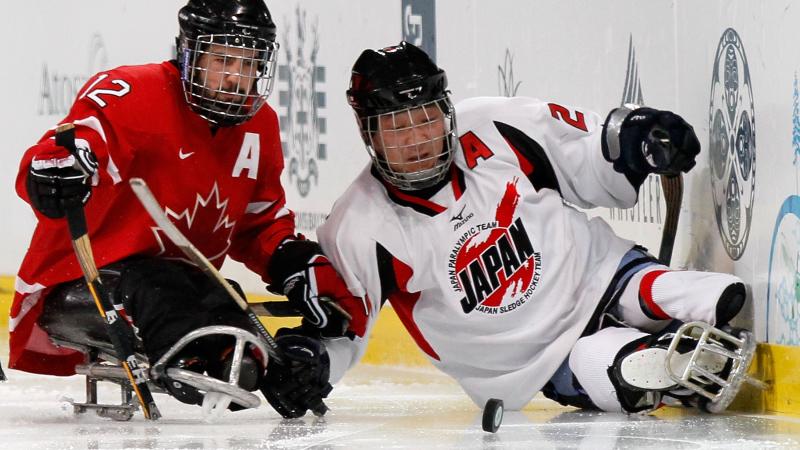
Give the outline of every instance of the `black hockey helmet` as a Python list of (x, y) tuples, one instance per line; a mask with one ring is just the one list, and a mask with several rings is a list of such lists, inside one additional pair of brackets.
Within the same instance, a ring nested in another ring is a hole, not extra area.
[[(263, 0), (190, 0), (178, 13), (180, 32), (177, 41), (177, 58), (180, 65), (186, 100), (195, 112), (218, 126), (229, 126), (244, 122), (254, 115), (265, 102), (272, 89), (278, 46), (276, 42), (276, 26), (266, 5)], [(225, 68), (209, 68), (207, 61), (201, 61), (204, 55), (224, 58)], [(239, 81), (232, 86), (226, 86), (207, 79), (231, 75), (239, 76)]]
[[(434, 185), (444, 178), (452, 161), (456, 132), (454, 108), (450, 100), (445, 71), (438, 67), (423, 50), (403, 40), (398, 45), (376, 50), (367, 49), (363, 51), (353, 66), (347, 98), (357, 117), (364, 142), (376, 168), (385, 180), (398, 188), (406, 190), (419, 190)], [(404, 130), (417, 130), (415, 145), (386, 145), (381, 134), (380, 118), (390, 115), (391, 119), (388, 123), (404, 123), (404, 127), (393, 126), (398, 134)], [(439, 111), (434, 115), (446, 123), (435, 137), (422, 131), (425, 127), (430, 128), (431, 117), (424, 118), (422, 123), (409, 122), (412, 116), (411, 111), (420, 108), (425, 111)], [(396, 162), (390, 164), (386, 157), (387, 150), (407, 152), (410, 147), (415, 147), (419, 156), (416, 160), (405, 160), (406, 168)], [(422, 166), (426, 168), (417, 170), (410, 168)], [(437, 150), (431, 153), (431, 146), (435, 146)], [(439, 142), (443, 147), (439, 153)]]
[(347, 93), (349, 103), (359, 116), (372, 116), (422, 104), (447, 97), (447, 78), (445, 72), (437, 66), (423, 50), (403, 40), (396, 46), (387, 47), (377, 51), (369, 49), (363, 51), (353, 66), (350, 87)]

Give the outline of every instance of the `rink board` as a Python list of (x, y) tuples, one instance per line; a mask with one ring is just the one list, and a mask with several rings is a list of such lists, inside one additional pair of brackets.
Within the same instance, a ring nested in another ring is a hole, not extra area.
[[(759, 344), (757, 356), (751, 371), (754, 376), (771, 384), (768, 391), (762, 391), (746, 386), (732, 408), (740, 411), (757, 413), (766, 412), (800, 415), (800, 348), (770, 344)], [(363, 364), (390, 366), (400, 366), (430, 368), (431, 364), (417, 347), (409, 336), (392, 308), (387, 307), (383, 309), (373, 330), (367, 350), (362, 360)], [(8, 311), (13, 293), (13, 277), (0, 277), (0, 328), (7, 330), (8, 322)], [(291, 327), (299, 324), (299, 319), (291, 318), (267, 318), (263, 321), (272, 333), (281, 327)], [(250, 296), (251, 301), (275, 300), (278, 298), (263, 296)], [(7, 360), (4, 354), (2, 360), (4, 365)]]

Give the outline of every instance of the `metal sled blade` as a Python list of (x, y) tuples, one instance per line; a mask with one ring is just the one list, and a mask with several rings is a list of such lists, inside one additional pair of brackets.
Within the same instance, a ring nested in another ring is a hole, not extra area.
[[(192, 331), (178, 341), (152, 367), (151, 374), (155, 380), (166, 378), (165, 382), (174, 382), (185, 383), (203, 392), (216, 392), (225, 394), (233, 398), (234, 402), (245, 408), (255, 408), (261, 405), (260, 399), (256, 395), (241, 388), (238, 384), (244, 352), (247, 345), (252, 345), (266, 358), (268, 354), (266, 347), (260, 339), (251, 333), (239, 328), (228, 326), (215, 325), (205, 327)], [(219, 334), (229, 335), (236, 339), (233, 358), (228, 380), (224, 381), (183, 369), (168, 367), (169, 362), (185, 347), (199, 338), (210, 335), (221, 335)]]
[[(111, 419), (115, 421), (129, 421), (139, 408), (138, 402), (134, 399), (132, 390), (126, 374), (121, 366), (95, 363), (76, 366), (76, 374), (86, 375), (86, 401), (81, 403), (69, 400), (75, 414), (83, 414), (93, 410), (97, 416)], [(97, 388), (98, 381), (110, 381), (119, 385), (121, 390), (121, 403), (116, 405), (99, 403)]]

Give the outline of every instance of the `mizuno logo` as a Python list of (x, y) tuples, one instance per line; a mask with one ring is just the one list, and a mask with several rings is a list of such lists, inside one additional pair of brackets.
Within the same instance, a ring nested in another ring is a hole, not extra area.
[(193, 155), (196, 152), (190, 152), (184, 153), (182, 146), (179, 150), (179, 158), (182, 160), (187, 158)]
[(466, 207), (466, 203), (462, 208), (460, 212), (456, 215), (455, 215), (450, 219), (451, 223), (453, 221), (459, 221), (463, 220), (463, 213)]
[(454, 232), (455, 231), (465, 224), (474, 217), (474, 213), (469, 213), (464, 217), (464, 212), (467, 205), (465, 204), (459, 213), (453, 216), (450, 220), (452, 222), (456, 222), (453, 227)]

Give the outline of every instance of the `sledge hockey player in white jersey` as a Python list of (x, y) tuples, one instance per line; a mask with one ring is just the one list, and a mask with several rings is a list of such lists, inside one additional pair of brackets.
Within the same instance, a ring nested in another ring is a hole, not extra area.
[[(604, 118), (592, 112), (528, 98), (473, 98), (453, 106), (448, 96), (446, 74), (421, 50), (403, 41), (397, 46), (363, 52), (354, 64), (348, 97), (372, 160), (335, 205), (327, 221), (317, 230), (321, 246), (354, 295), (363, 299), (370, 327), (384, 303), (389, 301), (415, 341), (437, 368), (454, 377), (480, 407), (491, 397), (503, 400), (507, 409), (520, 409), (539, 391), (564, 404), (609, 411), (650, 412), (671, 397), (715, 412), (725, 408), (736, 392), (753, 353), (752, 335), (725, 327), (743, 306), (746, 294), (741, 279), (728, 274), (670, 270), (633, 242), (618, 237), (601, 218), (590, 219), (571, 205), (629, 208), (635, 204), (639, 187), (649, 173), (674, 174), (693, 168), (700, 146), (691, 126), (671, 112), (633, 106), (614, 109)], [(366, 336), (326, 340), (332, 383), (359, 360), (366, 343)], [(676, 332), (682, 322), (691, 323)]]

